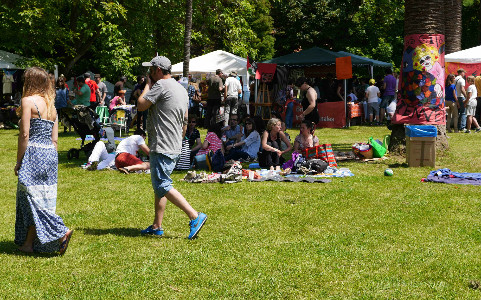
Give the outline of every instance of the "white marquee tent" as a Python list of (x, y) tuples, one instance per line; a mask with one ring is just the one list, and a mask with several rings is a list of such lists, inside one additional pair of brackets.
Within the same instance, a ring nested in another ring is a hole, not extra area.
[[(240, 76), (247, 76), (247, 61), (246, 59), (227, 52), (221, 50), (217, 50), (201, 56), (191, 59), (189, 65), (189, 73), (215, 73), (216, 69), (220, 69), (227, 74), (234, 70)], [(181, 75), (183, 72), (183, 61), (173, 65), (171, 71), (173, 75)]]
[(1, 50), (0, 51), (0, 68), (3, 69), (22, 69), (24, 68), (17, 67), (15, 64), (16, 61), (22, 58), (21, 56), (8, 52)]
[(481, 45), (479, 46), (463, 50), (445, 55), (445, 62), (455, 62), (469, 64), (477, 63), (481, 63)]

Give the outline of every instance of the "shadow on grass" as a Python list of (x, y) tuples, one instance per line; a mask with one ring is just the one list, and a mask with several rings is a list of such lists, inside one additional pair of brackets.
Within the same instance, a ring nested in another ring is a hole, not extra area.
[(36, 253), (38, 252), (32, 253), (28, 253), (22, 252), (18, 250), (18, 246), (12, 241), (1, 241), (0, 244), (0, 253), (18, 256), (22, 256), (43, 257), (54, 257), (59, 256), (59, 254), (55, 252), (49, 253)]
[(409, 167), (407, 163), (395, 163), (393, 164), (392, 164), (387, 165), (391, 168), (407, 168)]
[(86, 235), (96, 235), (94, 236), (106, 235), (110, 234), (114, 235), (130, 237), (140, 237), (138, 236), (149, 238), (157, 238), (178, 239), (182, 237), (164, 235), (160, 237), (159, 236), (151, 235), (143, 235), (141, 234), (139, 229), (137, 228), (114, 228), (100, 229), (94, 228), (96, 229), (90, 228), (81, 228), (78, 230), (82, 230)]

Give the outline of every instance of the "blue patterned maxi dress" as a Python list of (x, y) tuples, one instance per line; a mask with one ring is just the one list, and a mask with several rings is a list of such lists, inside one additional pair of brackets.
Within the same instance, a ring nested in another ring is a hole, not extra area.
[(29, 226), (35, 226), (37, 237), (34, 242), (33, 248), (35, 252), (53, 252), (58, 251), (60, 246), (59, 239), (65, 235), (68, 229), (64, 224), (62, 218), (55, 214), (56, 206), (57, 190), (58, 154), (51, 138), (52, 130), (54, 122), (40, 118), (31, 118), (28, 144), (18, 174), (18, 180), (16, 206), (15, 243), (19, 246), (23, 244), (26, 238)]

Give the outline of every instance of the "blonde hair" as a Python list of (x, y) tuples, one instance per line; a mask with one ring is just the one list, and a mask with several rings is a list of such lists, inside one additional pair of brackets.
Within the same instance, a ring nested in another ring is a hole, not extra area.
[[(55, 114), (55, 107), (54, 105), (56, 93), (55, 92), (55, 79), (53, 75), (49, 75), (45, 70), (39, 67), (31, 67), (26, 70), (23, 76), (24, 80), (23, 93), (23, 97), (27, 97), (37, 95), (43, 98), (46, 104), (47, 108), (47, 119), (51, 116)], [(21, 108), (19, 112), (21, 115)]]
[(413, 60), (414, 64), (414, 68), (420, 71), (424, 71), (422, 66), (419, 62), (423, 57), (428, 56), (430, 57), (432, 64), (432, 65), (439, 60), (439, 51), (436, 47), (424, 44), (423, 44), (421, 45), (420, 45), (415, 48)]
[(271, 118), (268, 122), (266, 126), (266, 127), (268, 131), (272, 130), (272, 129), (277, 123), (281, 122), (280, 119), (276, 118)]

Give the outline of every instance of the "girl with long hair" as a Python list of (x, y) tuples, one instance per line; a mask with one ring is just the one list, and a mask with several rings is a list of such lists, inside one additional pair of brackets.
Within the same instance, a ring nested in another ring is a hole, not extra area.
[(54, 252), (59, 251), (61, 255), (65, 253), (73, 232), (64, 225), (62, 218), (55, 214), (57, 194), (58, 156), (57, 150), (58, 130), (58, 123), (55, 105), (55, 93), (54, 82), (46, 71), (37, 67), (31, 67), (24, 72), (24, 84), (20, 112), (21, 118), (18, 142), (17, 161), (14, 171), (18, 178), (16, 205), (15, 243), (19, 246), (20, 251), (29, 253), (36, 252)]

